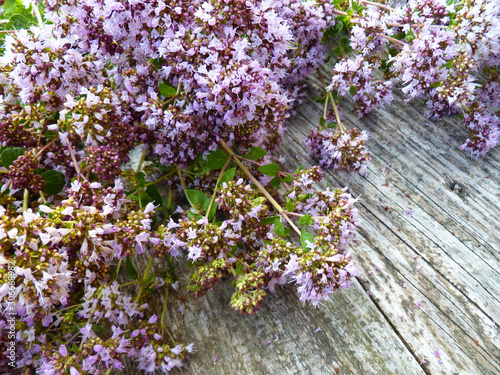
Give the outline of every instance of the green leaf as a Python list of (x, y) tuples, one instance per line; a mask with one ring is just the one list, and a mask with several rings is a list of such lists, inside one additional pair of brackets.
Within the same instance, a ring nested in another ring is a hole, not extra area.
[(289, 228), (285, 228), (284, 233), (284, 235), (282, 236), (287, 237), (290, 235), (290, 228), (288, 227)]
[(151, 59), (150, 61), (153, 66), (154, 67), (158, 70), (160, 70), (164, 62), (164, 61), (161, 60), (163, 59)]
[(136, 178), (138, 183), (141, 188), (145, 186), (146, 182), (145, 173), (143, 172), (139, 172), (137, 173), (136, 174)]
[(101, 332), (102, 332), (106, 329), (102, 326), (97, 324), (92, 324), (92, 328), (94, 332), (98, 333)]
[(334, 35), (339, 35), (342, 30), (344, 26), (343, 22), (338, 22), (334, 27)]
[(75, 353), (79, 352), (79, 346), (74, 342), (72, 345), (71, 350)]
[(304, 226), (309, 226), (313, 221), (310, 215), (308, 214), (307, 214), (303, 216), (299, 219), (299, 225)]
[(357, 91), (357, 87), (355, 85), (351, 85), (349, 91), (352, 96), (354, 96), (355, 95)]
[(260, 223), (262, 225), (269, 225), (274, 223), (277, 218), (280, 218), (277, 216), (271, 216), (273, 217), (268, 217), (261, 220)]
[(12, 163), (20, 156), (24, 154), (25, 150), (19, 147), (7, 147), (2, 150), (1, 155), (1, 161), (3, 166), (7, 168), (9, 168)]
[(338, 46), (333, 49), (333, 53), (337, 55), (337, 56), (341, 56), (342, 54), (340, 46)]
[(34, 18), (29, 9), (24, 6), (21, 0), (7, 0), (9, 1), (5, 1), (4, 5), (2, 5), (3, 12), (0, 18), (4, 19), (8, 19), (13, 15), (17, 14), (21, 14), (26, 18), (34, 20)]
[[(400, 32), (400, 33), (393, 35), (392, 37), (396, 39), (401, 40), (405, 37), (405, 33), (404, 32)], [(391, 52), (391, 56), (392, 55), (392, 51), (388, 51)]]
[(278, 189), (281, 183), (281, 181), (278, 176), (276, 176), (270, 181), (270, 185), (276, 189)]
[(320, 120), (320, 126), (324, 126), (326, 122), (326, 119), (323, 117), (321, 117)]
[(306, 231), (305, 228), (301, 230), (301, 231), (300, 239), (302, 246), (306, 252), (308, 252), (310, 251), (310, 247), (306, 245), (306, 241), (313, 243), (314, 239), (314, 236)]
[(242, 264), (238, 262), (236, 264), (236, 275), (240, 275), (243, 274), (244, 269), (243, 268)]
[(339, 44), (344, 51), (348, 52), (348, 51), (350, 48), (350, 41), (348, 37), (344, 36), (342, 36), (339, 42)]
[(271, 176), (272, 177), (276, 176), (277, 172), (281, 170), (281, 169), (278, 165), (273, 163), (274, 164), (270, 164), (264, 165), (258, 168), (257, 170), (265, 175)]
[(134, 201), (139, 202), (139, 194), (140, 196), (140, 200), (143, 205), (143, 206), (152, 201), (151, 197), (146, 192), (142, 191), (139, 192), (129, 197)]
[(189, 189), (185, 191), (187, 198), (189, 201), (196, 209), (200, 210), (201, 207), (204, 207), (204, 203), (208, 198), (205, 194), (204, 192), (197, 190), (193, 189)]
[(434, 88), (439, 87), (441, 86), (441, 82), (440, 81), (436, 81), (438, 82), (435, 82), (429, 85), (429, 86)]
[(354, 10), (358, 13), (360, 13), (364, 8), (363, 6), (354, 2), (352, 2), (352, 6)]
[(405, 38), (403, 39), (408, 42), (409, 42), (415, 39), (415, 37), (413, 31), (410, 29), (407, 33)]
[(292, 212), (294, 211), (294, 204), (292, 200), (288, 198), (286, 200), (286, 207), (287, 211)]
[(289, 183), (293, 181), (293, 176), (291, 174), (287, 175), (284, 179), (283, 177), (283, 182), (285, 183)]
[(43, 192), (49, 195), (53, 195), (57, 194), (62, 191), (66, 183), (65, 175), (59, 171), (51, 170), (41, 174), (43, 178), (46, 183), (45, 187), (43, 188)]
[(267, 155), (267, 154), (263, 148), (259, 146), (260, 147), (251, 147), (247, 154), (243, 156), (245, 158), (251, 160), (255, 160), (263, 157)]
[(163, 198), (160, 194), (156, 185), (151, 185), (146, 188), (146, 191), (151, 198), (152, 198), (155, 205), (156, 206), (158, 205), (163, 206), (164, 204)]
[(43, 133), (43, 136), (51, 140), (53, 140), (59, 136), (58, 132), (57, 132), (53, 130), (47, 130), (47, 131)]
[(197, 213), (195, 213), (190, 210), (188, 210), (187, 213), (189, 218), (196, 218), (194, 219), (199, 220), (203, 218), (203, 216)]
[(322, 96), (313, 96), (313, 100), (314, 100), (319, 103), (325, 103), (326, 98), (327, 94), (328, 93), (324, 92), (323, 91)]
[(134, 280), (138, 279), (138, 273), (133, 264), (131, 259), (127, 255), (126, 260), (126, 271), (129, 278), (129, 279)]
[(163, 83), (160, 83), (159, 86), (159, 90), (161, 94), (162, 95), (167, 98), (174, 97), (176, 94), (177, 90), (173, 87), (167, 85)]
[(219, 149), (216, 150), (207, 155), (207, 168), (216, 170), (217, 169), (221, 169), (225, 164), (227, 162), (228, 156), (223, 150)]
[(448, 68), (452, 68), (454, 64), (454, 60), (452, 59), (448, 60), (445, 60), (448, 62), (441, 67), (441, 68), (445, 68), (444, 67)]
[(344, 36), (340, 38), (340, 43), (339, 41), (340, 46), (344, 49), (348, 47), (349, 45), (349, 38), (345, 36)]
[(233, 180), (234, 176), (235, 176), (236, 168), (231, 168), (223, 173), (217, 185), (217, 189), (218, 188), (225, 182), (227, 183), (228, 182), (232, 180)]
[(275, 234), (279, 236), (283, 236), (284, 234), (284, 226), (282, 222), (281, 222), (279, 218), (276, 218), (274, 222), (274, 230)]
[(9, 19), (9, 24), (12, 29), (25, 29), (29, 27), (32, 23), (28, 18), (21, 14), (13, 14)]
[(155, 205), (156, 206), (161, 205), (159, 206), (163, 206), (163, 198), (157, 188), (156, 185), (149, 185), (146, 189), (146, 191), (151, 198), (152, 198)]

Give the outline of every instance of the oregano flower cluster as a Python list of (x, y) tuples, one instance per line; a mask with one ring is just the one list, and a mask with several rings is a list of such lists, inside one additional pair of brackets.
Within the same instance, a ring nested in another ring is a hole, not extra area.
[[(286, 212), (275, 199), (267, 201), (257, 186), (252, 187), (244, 174), (249, 169), (243, 164), (238, 174), (243, 176), (237, 180), (223, 181), (216, 190), (217, 209), (226, 214), (226, 220), (211, 222), (207, 219), (212, 216), (207, 208), (204, 216), (189, 209), (178, 222), (171, 221), (168, 225), (174, 235), (170, 238), (174, 247), (181, 241), (188, 250), (188, 258), (192, 259), (197, 268), (187, 289), (199, 296), (204, 295), (226, 277), (234, 277), (235, 292), (231, 299), (231, 307), (242, 314), (251, 314), (259, 309), (267, 295), (267, 290), (274, 292), (276, 285), (291, 282), (297, 282), (301, 300), (308, 301), (315, 305), (326, 299), (337, 289), (349, 287), (351, 276), (358, 274), (349, 257), (343, 250), (354, 235), (360, 223), (354, 204), (356, 200), (343, 189), (327, 189), (319, 190), (314, 186), (322, 181), (322, 173), (318, 167), (307, 170), (300, 170), (281, 179), (289, 181), (276, 183), (288, 190), (284, 193)], [(292, 229), (300, 238), (302, 246), (297, 246), (287, 239)], [(256, 169), (279, 177), (277, 170), (271, 173), (271, 164), (266, 164)], [(226, 179), (237, 172), (233, 169), (222, 174)], [(316, 237), (307, 231), (308, 225), (317, 233)], [(252, 165), (259, 162), (260, 158), (253, 160)], [(249, 160), (242, 156), (243, 163)], [(297, 225), (305, 226), (301, 231)]]
[[(458, 2), (448, 2), (437, 0), (412, 0), (407, 2), (396, 2), (393, 7), (388, 5), (361, 1), (348, 10), (334, 9), (338, 27), (332, 27), (325, 35), (341, 35), (342, 30), (349, 29), (349, 36), (342, 36), (339, 45), (332, 56), (337, 60), (333, 68), (331, 80), (327, 90), (337, 95), (351, 98), (359, 117), (366, 115), (374, 108), (390, 103), (393, 89), (399, 86), (407, 101), (423, 97), (428, 107), (427, 116), (437, 119), (444, 115), (462, 114), (464, 119), (463, 124), (470, 135), (461, 148), (475, 156), (485, 156), (488, 151), (499, 143), (498, 132), (498, 105), (487, 107), (492, 102), (490, 97), (498, 97), (498, 70), (500, 51), (500, 27), (497, 21), (500, 16), (500, 5), (497, 0), (485, 0)], [(321, 158), (323, 165), (325, 159), (335, 159), (338, 149), (331, 149), (322, 153), (316, 144), (322, 142), (318, 139), (310, 141), (313, 155), (317, 156), (327, 154), (331, 156)], [(315, 133), (311, 138), (321, 138)]]
[[(165, 318), (169, 297), (179, 286), (176, 263), (182, 261), (192, 264), (187, 290), (200, 298), (226, 279), (232, 279), (234, 293), (227, 305), (244, 316), (255, 313), (278, 286), (294, 285), (302, 302), (318, 306), (339, 289), (348, 289), (357, 273), (349, 247), (361, 223), (355, 206), (357, 201), (345, 188), (323, 187), (321, 168), (298, 169), (291, 173), (281, 170), (283, 160), (277, 153), (293, 105), (301, 102), (304, 77), (316, 70), (325, 89), (323, 117), (319, 128), (308, 135), (307, 145), (322, 167), (364, 172), (370, 156), (364, 146), (369, 137), (367, 131), (345, 128), (338, 103), (340, 96), (351, 96), (359, 116), (392, 100), (392, 90), (400, 86), (407, 99), (424, 97), (431, 117), (461, 113), (470, 136), (462, 148), (473, 155), (484, 155), (499, 143), (498, 118), (499, 0), (478, 0), (447, 4), (439, 0), (413, 0), (391, 6), (376, 3), (315, 0), (242, 1), (188, 0), (45, 0), (42, 5), (31, 2), (26, 27), (4, 33), (0, 64), (0, 306), (9, 314), (0, 318), (0, 371), (47, 374), (108, 374), (132, 363), (143, 373), (182, 368), (196, 350), (194, 343), (185, 344), (173, 336)], [(166, 294), (161, 316), (145, 303), (147, 296), (160, 291)], [(136, 269), (136, 255), (146, 256), (146, 267)], [(17, 341), (15, 354), (8, 350), (11, 340)], [(333, 71), (321, 64), (333, 58)]]

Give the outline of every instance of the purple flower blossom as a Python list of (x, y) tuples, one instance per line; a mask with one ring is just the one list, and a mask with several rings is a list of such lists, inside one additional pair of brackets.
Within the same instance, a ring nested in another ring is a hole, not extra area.
[(361, 173), (366, 169), (366, 161), (371, 160), (370, 155), (365, 149), (365, 142), (369, 136), (366, 131), (360, 131), (355, 128), (345, 133), (337, 132), (333, 133), (327, 130), (319, 131), (311, 131), (307, 138), (306, 144), (313, 156), (318, 159), (321, 166), (325, 168), (330, 168), (343, 170), (358, 171)]

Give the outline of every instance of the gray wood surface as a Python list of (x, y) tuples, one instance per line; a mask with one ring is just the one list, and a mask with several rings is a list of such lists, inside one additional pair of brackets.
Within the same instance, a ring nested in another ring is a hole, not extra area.
[[(326, 172), (326, 178), (333, 186), (348, 186), (352, 195), (362, 195), (358, 206), (363, 224), (353, 248), (355, 260), (361, 272), (351, 289), (340, 293), (319, 308), (303, 307), (292, 285), (287, 286), (268, 298), (259, 312), (250, 317), (242, 317), (230, 309), (231, 285), (228, 281), (200, 300), (185, 293), (189, 270), (182, 264), (180, 295), (185, 296), (185, 303), (171, 292), (167, 319), (175, 334), (187, 343), (194, 342), (198, 350), (182, 373), (187, 374), (403, 374), (458, 374), (469, 375), (500, 374), (500, 255), (499, 194), (500, 148), (495, 149), (484, 159), (472, 159), (458, 148), (467, 136), (458, 119), (446, 119), (438, 123), (427, 120), (423, 115), (426, 106), (417, 101), (407, 104), (397, 94), (394, 103), (359, 120), (353, 113), (348, 101), (342, 101), (347, 128), (355, 126), (372, 134), (367, 144), (373, 158), (365, 176), (335, 171)], [(288, 122), (288, 128), (280, 154), (285, 156), (289, 167), (311, 166), (316, 163), (305, 150), (305, 136), (318, 124), (323, 111), (322, 105), (307, 98), (320, 93), (319, 83), (314, 76), (309, 79), (309, 94)], [(466, 198), (458, 197), (445, 182), (445, 174), (464, 184), (469, 194)], [(150, 302), (161, 313), (162, 295), (157, 295)], [(414, 212), (411, 218), (404, 213), (407, 208)]]

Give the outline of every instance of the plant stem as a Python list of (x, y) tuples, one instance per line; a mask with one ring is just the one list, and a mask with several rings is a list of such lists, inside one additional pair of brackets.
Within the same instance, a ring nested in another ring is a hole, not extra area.
[(23, 212), (27, 211), (28, 205), (29, 193), (28, 189), (24, 189), (23, 206)]
[(134, 281), (129, 282), (122, 284), (120, 284), (119, 287), (123, 287), (125, 286), (132, 285), (140, 283), (142, 283), (142, 280), (136, 280)]
[(236, 157), (241, 160), (255, 165), (260, 166), (258, 167), (262, 166), (262, 164), (257, 162), (253, 160), (247, 159), (245, 157), (237, 155), (239, 156)]
[(150, 257), (147, 264), (146, 268), (141, 281), (141, 286), (138, 294), (135, 300), (136, 303), (138, 303), (142, 294), (143, 293), (146, 281), (149, 274), (149, 272), (153, 262), (153, 258), (151, 257)]
[(145, 160), (147, 148), (146, 150), (145, 148), (142, 154), (141, 158), (138, 165), (137, 170), (136, 172), (139, 173), (141, 171), (144, 160)]
[(287, 211), (286, 214), (294, 216), (301, 217), (305, 216), (305, 215), (292, 212)]
[(160, 320), (160, 324), (163, 328), (164, 326), (164, 318), (166, 310), (167, 303), (169, 291), (169, 287), (170, 285), (168, 282), (166, 285), (166, 290), (165, 295), (162, 312)]
[[(346, 131), (346, 129), (342, 122), (341, 122), (337, 108), (334, 100), (332, 100), (332, 102), (334, 110), (336, 116), (337, 122), (342, 132), (345, 133)], [(332, 97), (331, 99), (333, 99)], [(330, 94), (331, 96), (331, 93)]]
[(31, 4), (33, 8), (33, 10), (37, 18), (38, 24), (38, 26), (42, 26), (43, 24), (43, 20), (41, 16), (40, 12), (37, 6), (35, 1), (31, 1)]
[(63, 311), (73, 309), (73, 308), (81, 306), (83, 304), (74, 304), (76, 305), (69, 306), (59, 310), (57, 310), (57, 313), (59, 313)]
[[(137, 168), (136, 173), (138, 173), (141, 171), (144, 160), (145, 160), (147, 148), (144, 148), (142, 155)], [(139, 206), (142, 211), (142, 202), (141, 195), (142, 189), (139, 188), (138, 190), (138, 194)]]
[(325, 89), (328, 95), (329, 96), (333, 106), (337, 122), (338, 125), (342, 131), (342, 132), (346, 132), (346, 128), (345, 127), (342, 123), (336, 106), (335, 101), (331, 92), (326, 89), (327, 86), (319, 69), (317, 69), (317, 70), (320, 80), (325, 87)]
[(186, 174), (195, 175), (195, 173), (189, 171), (184, 169), (179, 168), (179, 170), (180, 170)]
[(47, 332), (51, 332), (65, 330), (73, 329), (75, 326), (73, 325), (71, 326), (67, 326), (55, 328), (49, 330), (48, 328), (46, 331)]
[(117, 266), (116, 273), (116, 279), (118, 278), (120, 269), (122, 263), (122, 259), (119, 259), (119, 262)]
[(209, 214), (210, 212), (216, 197), (218, 185), (221, 179), (221, 178), (230, 162), (232, 160), (232, 156), (230, 156), (224, 165), (218, 177), (213, 194), (212, 195), (208, 208), (206, 212), (205, 216), (208, 220)]
[(147, 183), (143, 186), (147, 187), (156, 184), (160, 182), (164, 179), (171, 176), (172, 175), (177, 171), (175, 170), (173, 170), (157, 179), (157, 180)]
[(364, 3), (370, 5), (372, 5), (388, 11), (392, 11), (393, 9), (389, 7), (382, 4), (381, 4), (374, 2), (366, 0), (362, 0), (359, 2)]
[(326, 95), (325, 99), (325, 103), (324, 110), (323, 119), (325, 120), (325, 124), (323, 126), (322, 125), (320, 130), (322, 131), (326, 125), (326, 118), (327, 114), (328, 104), (329, 95)]
[(333, 11), (332, 9), (332, 13), (339, 15), (346, 16), (348, 16), (347, 12), (342, 11), (334, 9)]
[[(76, 338), (80, 333), (81, 332), (78, 332), (73, 336), (67, 341), (63, 343), (66, 345), (69, 344), (72, 340)], [(82, 349), (83, 345), (83, 341), (84, 343), (83, 339), (80, 345), (80, 350)]]
[(173, 194), (173, 190), (169, 188), (169, 192), (167, 204), (167, 208), (165, 216), (163, 223), (163, 225), (165, 225), (167, 221), (167, 219), (171, 217), (172, 206)]
[[(71, 144), (68, 138), (66, 138), (66, 141), (70, 155), (74, 164), (75, 169), (77, 172), (79, 178), (80, 176), (85, 180), (90, 183), (86, 177), (81, 173), (80, 167), (76, 159), (76, 157), (73, 151), (72, 145)], [(91, 187), (91, 190), (94, 194), (94, 191)]]
[(229, 257), (232, 258), (233, 258), (240, 262), (244, 267), (248, 269), (252, 268), (247, 262), (236, 256), (232, 254), (229, 254)]
[[(236, 156), (237, 156), (227, 144), (222, 139), (218, 142), (231, 157), (232, 155), (234, 160), (238, 166), (244, 173), (256, 186), (261, 192), (281, 215), (284, 211), (283, 209), (278, 203), (267, 191), (260, 183), (250, 172), (247, 167), (243, 164), (241, 162)], [(289, 217), (285, 214), (283, 214), (286, 220), (295, 231), (300, 235), (300, 231)]]
[(44, 150), (54, 143), (54, 142), (59, 139), (57, 138), (54, 139), (46, 145), (39, 151), (38, 152), (35, 157), (36, 158), (38, 158)]
[(167, 303), (169, 292), (170, 283), (167, 283), (166, 286), (165, 298), (164, 301), (163, 308), (161, 316), (160, 323), (162, 330), (162, 337), (163, 335), (163, 331), (166, 331), (170, 338), (173, 344), (175, 345), (175, 341), (169, 330), (165, 325), (164, 323), (164, 319), (166, 311)]
[(160, 320), (160, 325), (162, 329), (162, 334), (163, 336), (163, 331), (166, 331), (168, 334), (173, 344), (175, 345), (175, 341), (173, 337), (168, 329), (164, 323), (164, 319), (166, 311), (167, 303), (169, 292), (170, 283), (169, 283), (167, 284), (166, 285), (166, 290), (165, 297), (164, 301), (163, 308)]
[(180, 169), (178, 169), (178, 174), (181, 181), (182, 186), (184, 191), (185, 194), (187, 190), (187, 187), (184, 179), (182, 175), (182, 173)]
[(389, 36), (381, 34), (379, 34), (379, 35), (388, 40), (394, 43), (399, 45), (399, 46), (403, 47), (407, 44), (399, 40)]

